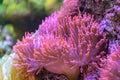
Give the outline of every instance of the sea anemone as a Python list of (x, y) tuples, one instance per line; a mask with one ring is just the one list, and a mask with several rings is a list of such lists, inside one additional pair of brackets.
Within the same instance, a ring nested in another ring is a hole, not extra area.
[(77, 58), (78, 58), (77, 63), (79, 63), (79, 67), (80, 66), (88, 65), (88, 63), (95, 59), (95, 56), (100, 55), (103, 51), (104, 53), (104, 48), (106, 48), (107, 47), (106, 42), (107, 42), (106, 35), (103, 33), (99, 31), (99, 27), (100, 27), (98, 23), (94, 21), (93, 16), (92, 16), (88, 14), (85, 14), (81, 15), (80, 12), (77, 16), (71, 17), (67, 17), (60, 20), (59, 21), (58, 33), (56, 34), (61, 34), (64, 38), (69, 43), (71, 47), (69, 47), (73, 50), (74, 54), (78, 55)]
[[(50, 27), (48, 26), (48, 29), (47, 29), (45, 25), (45, 34), (36, 34), (36, 40), (37, 38), (39, 44), (39, 48), (37, 48), (35, 52), (36, 58), (39, 61), (43, 63), (45, 68), (46, 69), (51, 72), (59, 74), (66, 74), (69, 79), (74, 80), (78, 78), (78, 73), (80, 73), (80, 71), (78, 69), (80, 68), (84, 69), (84, 66), (89, 65), (89, 63), (90, 63), (96, 59), (94, 58), (104, 52), (104, 49), (102, 48), (106, 48), (106, 41), (107, 43), (106, 35), (101, 32), (99, 32), (99, 24), (96, 22), (94, 20), (92, 16), (86, 14), (82, 15), (80, 13), (76, 16), (72, 17), (66, 17), (58, 20), (57, 24), (53, 26), (57, 26), (55, 27)], [(40, 29), (44, 29), (44, 26), (40, 26), (38, 33), (39, 33)], [(85, 71), (81, 71), (83, 74), (84, 72)], [(48, 18), (49, 20), (51, 19), (49, 18)], [(47, 26), (48, 24), (46, 23)], [(51, 31), (48, 30), (50, 30), (51, 28)], [(47, 21), (46, 19), (45, 21)], [(71, 75), (72, 73), (72, 77)], [(37, 44), (36, 45), (38, 46)]]
[[(34, 75), (40, 71), (42, 67), (43, 67), (49, 71), (58, 74), (64, 74), (71, 80), (77, 80), (78, 78), (79, 72), (84, 73), (84, 66), (89, 65), (89, 63), (90, 63), (95, 60), (95, 57), (101, 54), (104, 50), (103, 48), (105, 48), (107, 40), (105, 35), (101, 32), (99, 32), (99, 25), (98, 23), (94, 21), (93, 16), (88, 15), (86, 14), (82, 15), (79, 13), (78, 15), (73, 17), (69, 16), (58, 20), (52, 20), (52, 17), (50, 17), (40, 26), (38, 31), (33, 36), (32, 34), (28, 34), (24, 37), (22, 41), (18, 41), (17, 43), (14, 47), (15, 52), (17, 53), (19, 58), (15, 58), (16, 62), (14, 65), (19, 69), (23, 69), (19, 72), (25, 72), (26, 76), (30, 75), (28, 76)], [(53, 14), (53, 18), (55, 17)], [(48, 25), (48, 29), (47, 27)], [(79, 69), (80, 67), (80, 71)]]
[(61, 18), (63, 18), (67, 16), (72, 16), (77, 15), (79, 11), (78, 12), (79, 4), (79, 0), (64, 0), (63, 2), (63, 6), (61, 8), (59, 12), (59, 15), (57, 15)]
[(34, 80), (34, 74), (38, 72), (36, 71), (40, 71), (37, 69), (42, 69), (39, 67), (41, 67), (39, 63), (35, 63), (34, 60), (34, 56), (33, 58), (34, 54), (34, 45), (33, 41), (34, 43), (34, 39), (32, 35), (33, 34), (28, 33), (24, 36), (26, 37), (23, 37), (22, 41), (18, 41), (16, 45), (15, 45), (13, 50), (18, 56), (19, 57), (14, 57), (15, 62), (14, 65), (17, 69), (18, 71), (19, 69), (19, 73), (17, 74), (22, 74), (23, 77), (24, 75), (24, 77), (29, 79), (30, 80), (31, 80), (30, 78), (32, 77), (32, 80), (33, 80)]
[[(85, 67), (89, 65), (90, 63), (95, 61), (97, 56), (101, 55), (107, 47), (106, 44), (107, 41), (106, 36), (104, 33), (99, 31), (99, 25), (94, 19), (94, 17), (88, 14), (86, 14), (80, 15), (82, 14), (78, 11), (79, 13), (73, 16), (74, 15), (67, 15), (63, 17), (60, 17), (60, 12), (53, 13), (50, 17), (46, 18), (44, 22), (40, 25), (38, 30), (37, 30), (35, 34), (26, 34), (22, 41), (18, 41), (14, 48), (15, 53), (19, 56), (15, 58), (15, 62), (14, 64), (19, 71), (20, 69), (20, 74), (26, 75), (23, 77), (27, 77), (29, 78), (33, 77), (33, 80), (35, 79), (34, 76), (41, 71), (42, 68), (44, 68), (49, 71), (53, 73), (59, 74), (63, 74), (67, 76), (70, 80), (77, 80), (80, 73), (85, 73)], [(84, 78), (85, 74), (84, 76), (80, 79)]]
[(74, 65), (71, 61), (75, 59), (75, 55), (70, 53), (72, 52), (69, 44), (69, 43), (61, 37), (55, 37), (52, 35), (46, 35), (40, 40), (41, 46), (40, 44), (40, 49), (36, 50), (35, 54), (36, 60), (37, 58), (39, 63), (39, 61), (43, 63), (44, 68), (51, 72), (59, 74), (63, 74), (67, 76), (70, 80), (77, 80), (78, 78), (79, 72), (79, 68), (78, 66), (74, 67), (75, 63)]

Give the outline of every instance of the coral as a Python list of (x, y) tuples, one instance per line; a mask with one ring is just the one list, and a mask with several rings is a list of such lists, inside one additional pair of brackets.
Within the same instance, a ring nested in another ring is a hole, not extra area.
[[(88, 65), (84, 68), (84, 73), (83, 76), (84, 76), (84, 80), (98, 80), (99, 76), (101, 75), (99, 74), (100, 73), (100, 70), (99, 69), (100, 60), (99, 59), (97, 61), (93, 61), (93, 62), (89, 63), (89, 65)], [(84, 75), (85, 75), (85, 76)]]
[[(2, 76), (3, 74), (2, 78), (4, 78), (1, 80), (10, 80), (11, 78), (11, 77), (10, 73), (13, 61), (13, 60), (10, 56), (6, 55), (4, 55), (1, 59), (0, 61), (2, 65)], [(11, 54), (12, 57), (14, 54)]]
[(119, 17), (120, 19), (120, 1), (118, 0), (113, 0), (109, 7), (110, 8), (107, 8), (104, 12), (104, 17), (101, 21), (101, 27), (105, 29), (104, 30), (110, 38), (111, 38), (115, 40), (116, 39), (120, 39), (120, 28), (119, 30), (120, 23), (119, 23), (120, 21)]
[[(22, 40), (17, 42), (13, 49), (13, 52), (15, 52), (16, 56), (14, 56), (14, 64), (13, 62), (14, 68), (10, 66), (11, 70), (6, 71), (2, 73), (0, 73), (0, 75), (3, 73), (3, 78), (7, 79), (9, 78), (13, 79), (32, 80), (120, 80), (120, 44), (119, 46), (120, 32), (120, 0), (64, 0), (63, 5), (60, 9), (60, 10), (53, 13), (42, 22), (39, 26), (38, 30), (34, 33), (26, 33)], [(39, 3), (36, 2), (38, 1), (30, 0), (29, 5), (30, 6), (32, 10), (31, 11), (35, 9), (38, 10), (42, 9), (43, 4)], [(48, 10), (52, 9), (46, 4), (51, 4), (56, 3), (56, 1), (51, 2), (51, 3), (47, 0), (45, 1), (45, 5), (47, 11)], [(7, 62), (2, 67), (4, 69), (5, 69)], [(30, 4), (37, 4), (33, 6), (35, 7), (31, 7)], [(42, 6), (38, 8), (37, 8), (40, 4)], [(11, 76), (7, 78), (8, 74)], [(16, 74), (16, 77), (12, 76)], [(4, 73), (7, 72), (7, 74)], [(117, 40), (116, 42), (114, 41)], [(9, 65), (11, 64), (10, 62)]]
[(32, 36), (33, 35), (29, 33), (24, 36), (26, 37), (23, 37), (23, 41), (21, 42), (22, 41), (18, 41), (16, 45), (14, 47), (14, 51), (18, 54), (18, 58), (16, 57), (14, 58), (15, 60), (14, 66), (19, 70), (19, 74), (21, 74), (25, 77), (26, 77), (30, 78), (34, 76), (35, 70), (37, 72), (38, 69), (42, 69), (40, 68), (40, 64), (38, 63), (36, 63), (35, 64), (33, 55), (34, 51), (34, 42), (33, 44), (34, 40)]
[[(54, 39), (54, 36), (48, 35), (44, 36), (46, 37), (42, 37), (44, 38), (40, 40), (41, 43), (40, 50), (35, 52), (35, 53), (37, 60), (38, 60), (43, 63), (44, 68), (51, 72), (59, 74), (63, 74), (68, 76), (67, 77), (71, 80), (75, 80), (73, 79), (77, 80), (79, 73), (79, 69), (78, 65), (77, 67), (74, 67), (75, 64), (74, 64), (70, 61), (74, 60), (75, 56), (74, 54), (71, 54), (71, 49), (69, 44), (61, 37), (55, 37)], [(59, 70), (58, 68), (59, 66)]]
[(120, 8), (120, 1), (118, 0), (80, 0), (79, 3), (79, 7), (82, 14), (87, 13), (94, 15), (96, 20), (99, 22), (101, 27), (104, 31), (105, 32), (107, 33), (108, 38), (113, 39), (119, 39), (120, 34), (119, 29), (119, 23), (120, 13), (119, 15), (120, 11), (119, 12)]
[[(60, 11), (53, 13), (50, 17), (46, 18), (43, 22), (39, 27), (35, 34), (27, 34), (23, 37), (22, 41), (18, 41), (13, 50), (13, 51), (19, 56), (14, 58), (15, 61), (14, 66), (21, 72), (18, 74), (26, 75), (22, 77), (25, 77), (29, 79), (33, 76), (33, 80), (37, 77), (34, 76), (38, 76), (41, 71), (43, 68), (50, 72), (57, 74), (63, 74), (67, 76), (69, 80), (78, 80), (80, 74), (80, 79), (86, 79), (89, 75), (86, 71), (91, 72), (91, 71), (90, 67), (92, 63), (99, 64), (100, 57), (102, 57), (106, 52), (107, 47), (107, 43), (106, 34), (99, 30), (100, 26), (94, 19), (94, 16), (91, 15), (86, 13), (85, 14), (81, 14), (80, 10), (76, 11), (77, 10), (76, 6), (78, 6), (78, 0), (73, 0), (69, 1), (65, 0), (63, 6), (60, 10)], [(92, 71), (93, 74), (97, 73), (97, 71), (96, 72)], [(68, 5), (65, 3), (69, 3)], [(97, 66), (96, 69), (97, 70)]]
[(115, 47), (114, 45), (114, 50), (112, 51), (111, 52), (109, 56), (107, 57), (105, 66), (100, 70), (102, 71), (101, 74), (100, 80), (119, 80), (120, 78), (120, 47), (118, 43), (116, 43)]
[(94, 21), (93, 16), (92, 16), (85, 14), (83, 15), (79, 14), (78, 16), (74, 16), (73, 18), (69, 17), (68, 19), (66, 18), (61, 21), (60, 20), (60, 24), (61, 26), (59, 27), (61, 32), (62, 33), (58, 32), (63, 35), (70, 45), (73, 52), (73, 54), (77, 54), (79, 57), (79, 59), (77, 60), (79, 64), (79, 66), (89, 65), (87, 64), (93, 60), (93, 57), (97, 56), (99, 53), (99, 56), (102, 51), (105, 51), (100, 47), (108, 47), (105, 45), (107, 41), (105, 34), (104, 34), (101, 32), (99, 32), (99, 24)]
[[(103, 52), (106, 45), (107, 40), (105, 35), (103, 33), (99, 32), (99, 24), (95, 22), (92, 16), (86, 14), (82, 15), (79, 12), (79, 15), (72, 17), (66, 17), (58, 20), (54, 20), (54, 17), (57, 15), (52, 15), (53, 17), (46, 18), (49, 20), (45, 20), (41, 26), (40, 26), (38, 31), (33, 36), (29, 34), (25, 36), (22, 41), (18, 41), (14, 48), (15, 52), (17, 53), (19, 58), (17, 58), (15, 59), (16, 63), (14, 65), (19, 69), (23, 69), (20, 71), (24, 71), (26, 75), (35, 75), (40, 72), (39, 71), (43, 67), (47, 70), (54, 73), (59, 74), (63, 74), (67, 76), (70, 80), (77, 80), (79, 73), (84, 73), (84, 67), (94, 61), (96, 56), (100, 55)], [(80, 72), (79, 70), (80, 67)], [(58, 68), (59, 66), (59, 70)]]
[(0, 80), (29, 80), (25, 78), (18, 74), (19, 70), (18, 72), (15, 67), (13, 65), (14, 62), (13, 57), (17, 57), (18, 56), (14, 53), (13, 53), (9, 55), (4, 55), (0, 60)]
[(39, 25), (39, 30), (38, 28), (37, 34), (42, 35), (47, 34), (51, 34), (56, 30), (58, 23), (58, 12), (54, 12), (56, 13), (50, 14), (52, 15), (46, 18), (45, 19), (42, 23), (43, 24)]
[(60, 10), (59, 13), (59, 17), (61, 18), (62, 17), (69, 16), (73, 16), (77, 14), (78, 14), (79, 2), (79, 0), (64, 0), (63, 5)]
[(105, 13), (103, 12), (107, 11), (105, 10), (109, 8), (112, 3), (113, 5), (114, 0), (80, 0), (79, 3), (80, 7), (80, 11), (84, 14), (84, 13), (88, 13), (94, 15), (96, 20), (101, 21), (101, 20), (104, 16)]

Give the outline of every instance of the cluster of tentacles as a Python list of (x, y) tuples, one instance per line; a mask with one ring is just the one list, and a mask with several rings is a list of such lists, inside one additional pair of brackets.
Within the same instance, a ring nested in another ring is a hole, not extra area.
[[(110, 58), (105, 55), (107, 54), (108, 42), (106, 35), (103, 31), (100, 31), (100, 24), (98, 23), (94, 20), (94, 16), (86, 13), (85, 14), (81, 14), (79, 10), (79, 0), (64, 0), (64, 3), (60, 10), (60, 11), (51, 14), (51, 16), (47, 17), (39, 27), (39, 29), (35, 32), (37, 33), (28, 33), (23, 37), (22, 41), (18, 41), (14, 47), (13, 51), (18, 55), (14, 58), (15, 62), (14, 61), (14, 66), (19, 70), (19, 74), (21, 74), (26, 78), (29, 80), (35, 80), (35, 75), (39, 74), (43, 68), (50, 72), (58, 74), (63, 74), (68, 77), (69, 80), (76, 80), (81, 79), (88, 80), (92, 80), (93, 76), (97, 78), (98, 79), (101, 74), (99, 73), (101, 72), (103, 73), (101, 77), (100, 78), (102, 80), (108, 80), (111, 78), (108, 76), (112, 76), (111, 74), (105, 75), (106, 74), (109, 72), (107, 71), (114, 70), (109, 68), (111, 60), (113, 60), (113, 63), (117, 65), (119, 67), (115, 60), (119, 58), (119, 52), (116, 47), (116, 53), (114, 52), (116, 55), (111, 54)], [(108, 63), (106, 64), (101, 59), (105, 58), (107, 57), (108, 59)], [(109, 65), (105, 67), (104, 67), (100, 65), (104, 64), (102, 65)], [(109, 77), (109, 79), (103, 78), (102, 77), (107, 77), (105, 76)], [(114, 71), (110, 73), (114, 74)], [(115, 79), (110, 79), (113, 80)]]

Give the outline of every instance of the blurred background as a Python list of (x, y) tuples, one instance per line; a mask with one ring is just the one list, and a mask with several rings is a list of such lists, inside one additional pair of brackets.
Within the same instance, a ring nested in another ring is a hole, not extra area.
[(25, 32), (36, 32), (34, 31), (38, 29), (39, 24), (41, 24), (42, 20), (44, 20), (45, 17), (49, 15), (53, 12), (58, 10), (59, 9), (61, 4), (62, 4), (62, 0), (0, 0), (0, 58), (5, 54), (10, 54), (11, 50), (12, 50), (12, 46), (16, 43), (17, 39), (18, 39), (22, 40), (21, 39)]

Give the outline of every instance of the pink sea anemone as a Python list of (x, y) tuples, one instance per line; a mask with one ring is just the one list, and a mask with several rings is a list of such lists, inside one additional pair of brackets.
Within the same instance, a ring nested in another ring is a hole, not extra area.
[(14, 57), (15, 62), (14, 65), (19, 71), (18, 70), (19, 73), (17, 74), (22, 74), (22, 76), (29, 79), (29, 80), (33, 79), (31, 80), (34, 80), (34, 76), (35, 72), (40, 71), (37, 69), (41, 69), (41, 67), (39, 63), (34, 62), (34, 56), (33, 58), (34, 50), (34, 45), (33, 41), (34, 43), (34, 39), (32, 35), (33, 34), (28, 33), (24, 36), (26, 37), (23, 37), (22, 41), (18, 41), (16, 45), (15, 45), (13, 50), (16, 54), (17, 53), (18, 56), (16, 57)]
[[(53, 27), (52, 30), (53, 32), (51, 33), (45, 34), (41, 36), (40, 40), (37, 42), (40, 43), (39, 48), (40, 49), (37, 49), (35, 54), (37, 59), (40, 59), (44, 65), (44, 66), (48, 71), (59, 74), (64, 74), (68, 76), (69, 78), (74, 80), (73, 76), (70, 75), (72, 74), (75, 78), (75, 74), (77, 76), (80, 71), (78, 70), (81, 66), (82, 69), (84, 69), (84, 66), (89, 65), (89, 63), (90, 63), (96, 59), (94, 58), (104, 52), (104, 49), (102, 49), (103, 46), (103, 48), (107, 47), (106, 44), (107, 40), (105, 34), (104, 34), (101, 32), (99, 32), (99, 24), (95, 22), (92, 16), (86, 14), (82, 15), (80, 14), (77, 16), (71, 17), (67, 17), (60, 19), (56, 25), (55, 30)], [(37, 36), (38, 39), (40, 36), (40, 34), (39, 34), (35, 36)], [(45, 28), (46, 30), (47, 32), (47, 28)], [(58, 67), (56, 67), (57, 65)], [(57, 68), (59, 67), (59, 69)], [(83, 72), (82, 70), (81, 72)]]
[(74, 16), (73, 18), (71, 17), (67, 17), (61, 21), (60, 20), (60, 24), (59, 31), (62, 31), (58, 33), (61, 33), (63, 35), (71, 47), (70, 46), (71, 50), (72, 48), (73, 54), (79, 55), (75, 57), (79, 60), (75, 61), (79, 66), (81, 66), (88, 65), (89, 63), (90, 62), (94, 60), (95, 58), (95, 56), (99, 55), (105, 50), (102, 50), (102, 47), (107, 47), (106, 42), (107, 42), (106, 35), (99, 31), (99, 24), (96, 22), (94, 20), (92, 16), (85, 14), (84, 15), (78, 14), (78, 16)]
[[(92, 15), (86, 14), (80, 15), (82, 14), (78, 11), (79, 13), (73, 16), (69, 15), (63, 16), (65, 17), (60, 17), (60, 14), (61, 13), (57, 12), (53, 14), (49, 17), (45, 19), (45, 20), (39, 27), (38, 32), (37, 30), (35, 34), (26, 34), (22, 41), (18, 41), (16, 45), (14, 47), (14, 52), (19, 56), (15, 58), (15, 62), (14, 64), (19, 71), (20, 69), (20, 74), (26, 75), (23, 77), (28, 77), (28, 78), (35, 75), (40, 72), (41, 68), (44, 68), (49, 71), (58, 74), (63, 74), (67, 76), (70, 80), (77, 80), (78, 78), (79, 73), (84, 73), (84, 68), (87, 64), (87, 66), (91, 63), (95, 61), (97, 56), (101, 55), (101, 53), (103, 53), (106, 48), (106, 41), (107, 43), (106, 35), (99, 31), (99, 25), (94, 19)], [(75, 3), (77, 3), (77, 0), (76, 1)], [(71, 9), (70, 8), (71, 11), (70, 12), (73, 10)], [(62, 13), (62, 8), (61, 11)]]
[(67, 76), (70, 80), (75, 80), (73, 79), (77, 80), (79, 73), (79, 68), (78, 66), (74, 67), (75, 63), (74, 65), (71, 61), (75, 59), (75, 55), (71, 54), (71, 52), (72, 52), (69, 44), (61, 37), (55, 37), (52, 35), (48, 35), (44, 36), (41, 40), (40, 39), (41, 45), (39, 50), (36, 50), (35, 55), (36, 55), (35, 57), (39, 60), (40, 58), (40, 62), (42, 62), (45, 69), (46, 69), (51, 72), (59, 74), (63, 74)]
[[(41, 70), (42, 66), (43, 67), (49, 71), (54, 73), (61, 74), (65, 74), (70, 80), (74, 80), (78, 78), (79, 73), (81, 72), (84, 73), (84, 69), (82, 72), (81, 70), (85, 68), (83, 67), (90, 64), (88, 63), (90, 63), (95, 60), (95, 57), (101, 54), (104, 50), (102, 47), (105, 48), (107, 40), (105, 35), (101, 32), (99, 32), (99, 24), (95, 22), (92, 16), (86, 14), (82, 15), (79, 13), (78, 15), (73, 17), (69, 16), (58, 20), (52, 20), (52, 17), (49, 17), (47, 21), (46, 19), (43, 23), (45, 23), (40, 26), (38, 31), (33, 35), (28, 33), (22, 41), (18, 41), (16, 45), (14, 47), (15, 52), (18, 54), (18, 58), (16, 58), (16, 62), (14, 65), (19, 69), (21, 69), (21, 73), (24, 72), (26, 73), (26, 77), (28, 75), (34, 75)], [(80, 72), (79, 70), (79, 68), (81, 68)], [(53, 17), (54, 19), (54, 14)], [(48, 24), (48, 29), (47, 27)]]
[(62, 18), (68, 16), (72, 16), (77, 15), (79, 11), (78, 12), (79, 4), (79, 0), (64, 0), (63, 5), (60, 10), (59, 13), (59, 17)]

